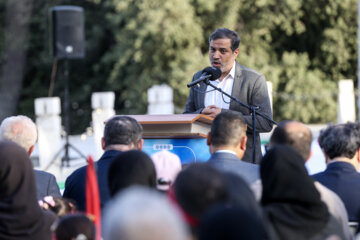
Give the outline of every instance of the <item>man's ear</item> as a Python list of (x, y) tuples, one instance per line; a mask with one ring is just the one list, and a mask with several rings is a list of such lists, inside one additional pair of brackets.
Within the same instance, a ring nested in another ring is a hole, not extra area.
[(29, 148), (28, 153), (29, 157), (30, 157), (35, 147), (35, 145), (33, 145)]
[(144, 142), (144, 139), (141, 139), (138, 143), (136, 147), (137, 147), (137, 150), (142, 150)]
[(239, 48), (237, 48), (234, 52), (234, 53), (236, 56), (236, 58), (239, 53)]
[(103, 150), (105, 150), (105, 141), (103, 136), (101, 139), (101, 145)]
[(207, 145), (210, 146), (211, 144), (211, 132), (208, 132), (207, 139)]
[(240, 149), (243, 151), (247, 150), (246, 149), (247, 137), (246, 135), (242, 137), (240, 141)]

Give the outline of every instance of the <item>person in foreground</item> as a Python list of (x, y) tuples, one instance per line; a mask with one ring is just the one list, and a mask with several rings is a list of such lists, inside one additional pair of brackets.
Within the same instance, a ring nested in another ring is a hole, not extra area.
[[(235, 61), (239, 53), (240, 38), (237, 33), (226, 28), (217, 28), (211, 35), (209, 39), (209, 57), (212, 67), (216, 67), (221, 69), (222, 74), (219, 78), (211, 83), (245, 104), (257, 106), (260, 108), (257, 111), (272, 119), (272, 114), (265, 77), (253, 70), (243, 66)], [(236, 111), (243, 115), (248, 128), (247, 135), (248, 139), (245, 154), (242, 160), (247, 162), (251, 162), (251, 155), (253, 147), (256, 147), (256, 157), (255, 162), (259, 163), (262, 155), (261, 150), (259, 132), (268, 132), (272, 130), (272, 123), (266, 119), (260, 116), (256, 116), (256, 137), (252, 133), (253, 126), (251, 114), (250, 110), (229, 99), (229, 98), (216, 91), (213, 91), (212, 87), (203, 82), (198, 87), (194, 86), (190, 91), (185, 108), (184, 113), (200, 113), (214, 117), (221, 112), (228, 111)], [(193, 77), (193, 81), (197, 79), (202, 75), (202, 71), (198, 71)], [(253, 137), (256, 138), (256, 145), (253, 146)]]
[(144, 186), (155, 189), (156, 187), (156, 171), (153, 163), (150, 157), (145, 152), (137, 150), (132, 150), (121, 153), (117, 156), (112, 162), (109, 169), (108, 176), (108, 182), (109, 186), (110, 196), (113, 197), (119, 192), (131, 186), (135, 185)]
[(82, 214), (77, 213), (75, 214), (70, 214), (66, 215), (59, 219), (57, 223), (53, 225), (54, 240), (96, 240), (95, 232), (96, 230), (94, 224), (87, 216)]
[(105, 240), (116, 240), (120, 239), (133, 240), (187, 240), (189, 236), (185, 225), (182, 221), (178, 211), (168, 201), (165, 196), (154, 189), (150, 189), (143, 186), (132, 186), (122, 191), (113, 198), (105, 208), (104, 217), (104, 222), (103, 235)]
[[(101, 158), (96, 162), (97, 176), (99, 187), (101, 206), (102, 209), (106, 203), (110, 198), (110, 194), (108, 184), (108, 171), (113, 159), (122, 152), (134, 149), (141, 150), (143, 145), (142, 132), (142, 126), (133, 118), (125, 116), (116, 116), (107, 121), (104, 131), (104, 136), (101, 143), (103, 148), (105, 151)], [(85, 194), (86, 174), (86, 166), (83, 166), (75, 171), (66, 179), (63, 197), (73, 199), (76, 203), (80, 211), (84, 211), (86, 204)]]
[(273, 233), (278, 239), (289, 240), (321, 240), (326, 239), (331, 236), (336, 236), (342, 239), (346, 239), (339, 223), (329, 212), (325, 204), (321, 201), (319, 192), (315, 188), (312, 178), (307, 174), (302, 157), (295, 152), (291, 147), (283, 145), (279, 145), (274, 147), (267, 152), (262, 160), (260, 168), (260, 172), (263, 185), (263, 190), (261, 202), (265, 216), (269, 222)]
[[(206, 163), (193, 163), (179, 173), (173, 186), (171, 187), (168, 195), (172, 202), (181, 210), (183, 218), (191, 229), (194, 238), (197, 239), (200, 228), (205, 215), (214, 207), (220, 204), (224, 204), (229, 207), (238, 207), (248, 210), (259, 222), (255, 225), (259, 226), (257, 237), (261, 235), (263, 240), (268, 239), (272, 239), (268, 233), (261, 211), (249, 186), (241, 177), (236, 174), (229, 172), (224, 172), (217, 169)], [(242, 239), (243, 235), (239, 235), (237, 239)], [(218, 229), (217, 234), (225, 229)], [(205, 225), (203, 231), (208, 227)], [(207, 237), (206, 233), (203, 237)], [(244, 227), (251, 227), (247, 225)]]
[(36, 194), (36, 190), (34, 174), (28, 155), (23, 148), (12, 142), (0, 141), (0, 239), (42, 240), (47, 240), (51, 239), (51, 232), (50, 228), (56, 217), (52, 212), (42, 210), (38, 204)]
[[(16, 143), (25, 149), (30, 157), (34, 149), (37, 138), (37, 128), (34, 122), (29, 118), (25, 116), (19, 115), (6, 118), (1, 122), (0, 128), (0, 140), (4, 140), (11, 141)], [(38, 200), (40, 200), (47, 196), (61, 197), (60, 190), (55, 177), (53, 174), (44, 171), (38, 170), (34, 170), (36, 183), (37, 192), (37, 196)]]
[(348, 213), (349, 221), (360, 222), (360, 173), (358, 173), (360, 166), (360, 128), (359, 124), (353, 123), (347, 123), (327, 127), (319, 136), (319, 144), (324, 153), (327, 164), (326, 171), (313, 175), (313, 178), (336, 193), (341, 198), (344, 203)]
[[(275, 129), (270, 139), (270, 147), (272, 147), (280, 144), (284, 144), (289, 146), (293, 148), (303, 159), (305, 163), (311, 156), (311, 146), (313, 138), (310, 129), (304, 124), (300, 122), (291, 120), (287, 120), (285, 121), (281, 121)], [(344, 204), (337, 194), (332, 191), (317, 181), (314, 182), (316, 188), (319, 192), (322, 200), (327, 206), (331, 214), (338, 220), (342, 227), (345, 234), (349, 240), (353, 238), (352, 234), (348, 225), (348, 215), (346, 210)]]
[(239, 206), (220, 204), (208, 211), (203, 218), (202, 222), (200, 226), (199, 235), (199, 240), (218, 240), (222, 239), (231, 240), (243, 239), (250, 240), (266, 240), (271, 239), (266, 232), (267, 231), (263, 222), (263, 219), (260, 218), (249, 209), (243, 206)]
[(209, 146), (210, 152), (212, 155), (207, 163), (221, 170), (231, 172), (237, 174), (250, 184), (259, 179), (259, 166), (241, 160), (244, 155), (247, 140), (246, 133), (247, 126), (245, 123), (241, 114), (236, 112), (223, 112), (216, 116), (212, 123), (211, 130), (208, 135), (207, 139), (207, 143)]

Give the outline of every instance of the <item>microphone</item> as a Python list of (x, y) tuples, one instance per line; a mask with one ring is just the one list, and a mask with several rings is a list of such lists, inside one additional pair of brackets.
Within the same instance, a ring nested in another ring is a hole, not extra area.
[(201, 72), (205, 72), (211, 75), (212, 76), (208, 79), (212, 81), (213, 81), (217, 79), (221, 76), (222, 72), (220, 69), (221, 68), (213, 67), (207, 67)]
[(203, 81), (208, 79), (209, 80), (213, 81), (217, 79), (221, 76), (222, 73), (220, 69), (215, 67), (206, 67), (206, 68), (202, 70), (202, 72), (201, 76), (197, 79), (188, 84), (187, 85), (188, 88), (192, 87)]

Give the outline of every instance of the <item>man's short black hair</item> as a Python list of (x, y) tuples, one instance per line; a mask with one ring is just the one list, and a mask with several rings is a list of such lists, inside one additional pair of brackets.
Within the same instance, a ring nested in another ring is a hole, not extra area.
[(340, 157), (353, 158), (357, 151), (360, 147), (360, 129), (358, 123), (347, 123), (345, 124), (341, 124), (329, 126), (324, 130), (320, 132), (320, 135), (318, 139), (320, 147), (324, 150), (326, 154), (330, 159), (335, 159), (333, 158)]
[(231, 30), (226, 28), (218, 28), (210, 35), (209, 40), (209, 44), (212, 40), (221, 39), (230, 39), (231, 41), (231, 47), (233, 53), (239, 46), (240, 44), (240, 38), (237, 32)]
[(216, 146), (236, 146), (240, 141), (242, 137), (246, 135), (247, 126), (241, 114), (236, 112), (229, 111), (225, 111), (218, 114), (212, 123), (211, 130), (211, 145)]
[(134, 144), (132, 145), (137, 145), (142, 138), (142, 126), (133, 118), (125, 116), (115, 116), (108, 121), (105, 126), (104, 132), (104, 136), (105, 146), (113, 145), (118, 144), (129, 145)]

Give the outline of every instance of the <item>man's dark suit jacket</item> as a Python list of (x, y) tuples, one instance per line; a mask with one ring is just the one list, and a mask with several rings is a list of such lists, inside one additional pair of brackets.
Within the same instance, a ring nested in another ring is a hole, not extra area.
[(226, 152), (215, 152), (214, 155), (213, 153), (207, 163), (211, 165), (220, 170), (234, 173), (238, 175), (244, 179), (244, 180), (250, 184), (254, 182), (259, 179), (260, 179), (259, 172), (259, 166), (257, 165), (242, 161), (234, 154)]
[[(259, 107), (258, 113), (259, 112), (272, 119), (272, 114), (265, 77), (264, 76), (249, 68), (243, 66), (235, 62), (236, 66), (235, 69), (235, 76), (231, 95), (243, 103), (250, 105), (254, 105)], [(185, 107), (184, 113), (201, 113), (205, 107), (204, 102), (207, 85), (203, 81), (199, 87), (192, 87)], [(252, 118), (250, 114), (250, 110), (241, 106), (232, 100), (229, 107), (229, 110), (221, 110), (224, 111), (235, 111), (239, 112), (243, 115), (244, 119), (248, 126), (247, 135), (248, 138), (246, 147), (247, 147), (245, 154), (242, 160), (247, 162), (251, 162), (251, 157), (253, 145), (252, 122)], [(255, 162), (259, 163), (262, 157), (261, 148), (261, 144), (259, 134), (261, 132), (268, 132), (272, 130), (272, 123), (258, 115), (256, 118), (256, 128), (257, 132), (256, 137), (256, 157)], [(202, 72), (198, 71), (193, 77), (192, 81), (200, 77)]]
[(43, 171), (38, 170), (34, 170), (36, 183), (37, 193), (37, 200), (41, 200), (46, 196), (61, 197), (61, 194), (55, 177), (53, 174)]
[(349, 163), (345, 162), (335, 162), (328, 164), (328, 165), (325, 171), (314, 175), (313, 176), (314, 179), (336, 193), (341, 199), (344, 203), (346, 209), (348, 213), (349, 221), (353, 221), (360, 222), (360, 174), (356, 170), (354, 166)]
[[(86, 166), (80, 168), (75, 171), (66, 179), (65, 186), (65, 190), (63, 196), (65, 198), (69, 198), (75, 200), (79, 210), (84, 212), (86, 209), (85, 189), (86, 179)], [(121, 152), (113, 150), (105, 151), (105, 152), (96, 164), (96, 168), (99, 188), (101, 204), (101, 208), (103, 208), (108, 200), (110, 199), (110, 195), (108, 185), (108, 171), (111, 163), (114, 158)]]

